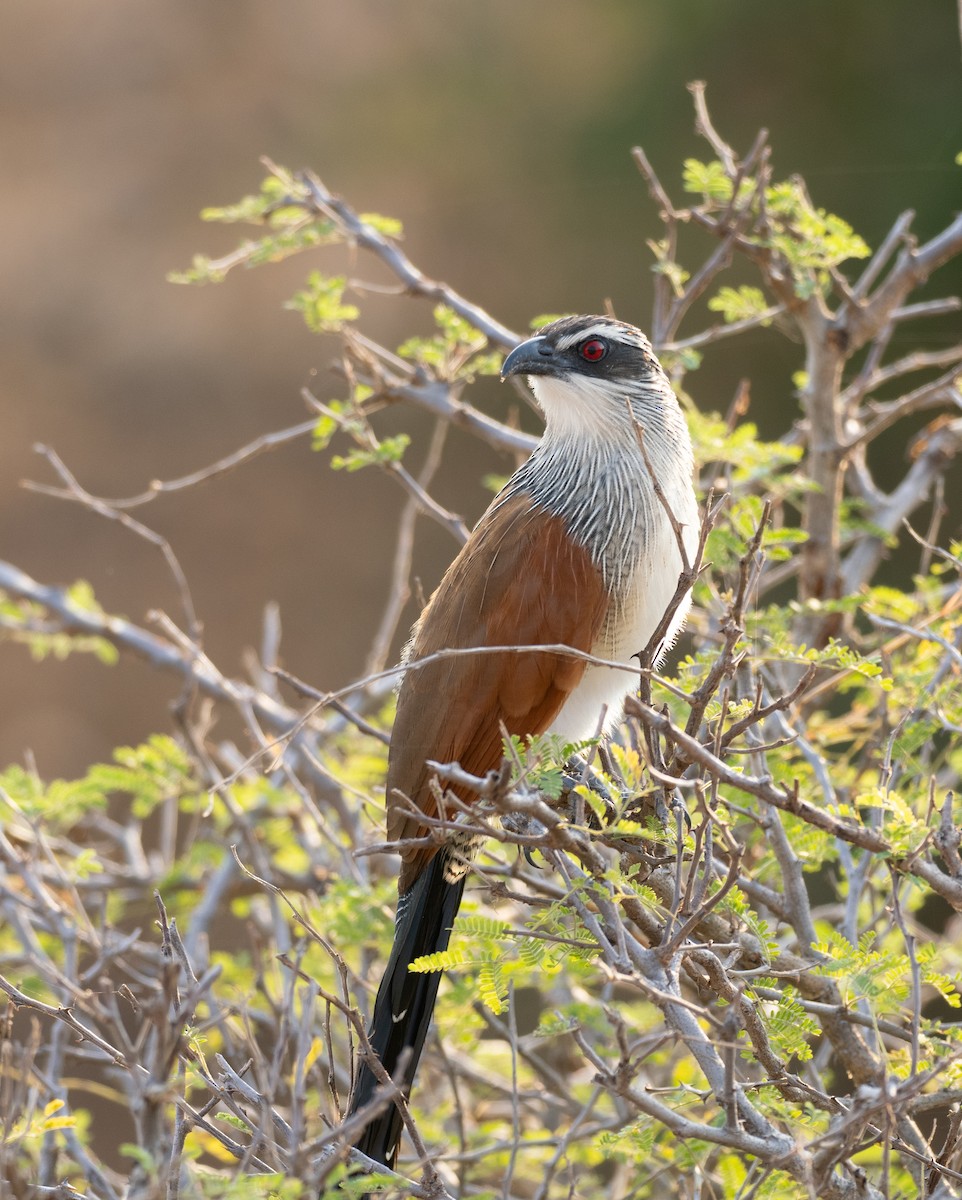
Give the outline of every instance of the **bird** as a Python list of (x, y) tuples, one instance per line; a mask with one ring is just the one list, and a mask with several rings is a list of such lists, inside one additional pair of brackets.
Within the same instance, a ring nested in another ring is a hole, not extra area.
[[(414, 959), (446, 950), (478, 838), (455, 827), (442, 845), (430, 839), (419, 815), (437, 817), (439, 790), (429, 763), (455, 763), (480, 778), (503, 763), (503, 735), (560, 734), (571, 744), (610, 731), (638, 677), (587, 658), (630, 664), (653, 637), (676, 593), (683, 568), (693, 561), (699, 535), (691, 443), (683, 411), (646, 335), (628, 323), (597, 315), (558, 318), (510, 351), (502, 366), (501, 379), (526, 377), (546, 425), (533, 452), (496, 495), (428, 601), (410, 636), (390, 744), (386, 785), (388, 838), (401, 844), (394, 942), (375, 1000), (368, 1041), (395, 1084), (408, 1096), (436, 1003), (440, 972), (410, 973)], [(393, 1102), (371, 1120), (353, 1145), (369, 1159), (394, 1169), (403, 1125)], [(349, 1116), (371, 1102), (379, 1083), (367, 1058), (358, 1055)], [(537, 645), (569, 647), (581, 656), (546, 651), (437, 655), (438, 651)], [(675, 608), (662, 646), (671, 645), (685, 620), (691, 594)], [(452, 790), (470, 805), (477, 796), (454, 785)]]

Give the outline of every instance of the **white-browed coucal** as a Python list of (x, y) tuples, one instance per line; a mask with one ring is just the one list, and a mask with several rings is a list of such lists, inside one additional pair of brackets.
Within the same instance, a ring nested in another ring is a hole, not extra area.
[[(416, 624), (407, 654), (412, 664), (442, 649), (560, 644), (605, 660), (628, 662), (648, 645), (674, 595), (683, 565), (676, 534), (653, 484), (652, 472), (681, 530), (690, 561), (699, 536), (691, 446), (685, 421), (672, 388), (647, 339), (638, 329), (605, 316), (561, 318), (515, 348), (505, 359), (501, 376), (526, 375), (547, 424), (536, 449), (498, 494), (441, 581)], [(482, 776), (502, 763), (504, 730), (521, 738), (551, 732), (573, 742), (593, 736), (605, 712), (609, 725), (619, 718), (624, 697), (634, 684), (632, 673), (586, 663), (584, 659), (536, 650), (523, 653), (455, 655), (407, 671), (400, 686), (387, 775), (388, 836), (393, 840), (421, 839), (427, 831), (410, 807), (396, 805), (403, 796), (428, 816), (436, 816), (437, 794), (427, 762), (457, 762), (471, 775)], [(440, 974), (408, 972), (414, 959), (446, 949), (474, 846), (472, 839), (453, 837), (445, 844), (402, 848), (394, 945), (375, 1002), (369, 1041), (388, 1073), (408, 1092), (434, 1009)], [(355, 1146), (375, 1161), (394, 1166), (403, 1123), (394, 1104), (370, 1122)], [(351, 1110), (353, 1114), (370, 1100), (378, 1083), (368, 1063), (358, 1059)], [(684, 619), (687, 601), (677, 609), (665, 643), (673, 639)]]

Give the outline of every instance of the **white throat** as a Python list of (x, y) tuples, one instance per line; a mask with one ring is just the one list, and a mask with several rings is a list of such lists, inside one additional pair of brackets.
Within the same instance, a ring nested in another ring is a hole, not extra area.
[[(686, 422), (667, 380), (612, 382), (573, 374), (565, 377), (535, 376), (530, 381), (546, 419), (546, 430), (536, 450), (507, 486), (506, 493), (527, 492), (546, 509), (563, 517), (572, 536), (589, 549), (614, 600), (622, 597), (638, 585), (639, 573), (659, 574), (671, 559), (675, 585), (680, 567), (674, 536), (653, 482), (653, 473), (676, 517), (686, 527), (686, 539), (697, 536), (697, 514), (692, 487), (692, 454)], [(639, 443), (639, 433), (644, 440), (644, 454)]]
[(546, 420), (546, 437), (560, 441), (589, 439), (595, 437), (608, 441), (621, 438), (630, 430), (629, 405), (638, 385), (619, 385), (593, 380), (581, 375), (571, 375), (562, 379), (554, 376), (531, 376), (528, 381)]

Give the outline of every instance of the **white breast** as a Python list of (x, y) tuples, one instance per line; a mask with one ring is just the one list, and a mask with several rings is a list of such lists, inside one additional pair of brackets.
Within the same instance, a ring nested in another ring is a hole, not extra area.
[[(589, 550), (612, 597), (605, 627), (592, 651), (598, 658), (624, 663), (626, 670), (590, 666), (548, 730), (574, 741), (589, 737), (619, 720), (625, 695), (638, 687), (636, 656), (645, 649), (675, 594), (683, 564), (674, 531), (651, 479), (654, 474), (682, 531), (689, 562), (696, 551), (700, 526), (692, 482), (692, 451), (685, 420), (668, 381), (660, 370), (654, 367), (646, 378), (619, 384), (580, 375), (530, 379), (547, 421), (545, 436), (532, 456), (513, 478), (518, 489), (527, 491), (548, 510), (565, 518), (570, 534)], [(669, 647), (683, 624), (690, 603), (687, 597), (675, 614), (662, 649)], [(644, 454), (639, 445), (639, 432), (644, 440)]]
[[(592, 652), (597, 658), (625, 663), (626, 670), (589, 665), (581, 682), (568, 698), (549, 730), (573, 742), (596, 735), (602, 727), (607, 730), (620, 719), (625, 695), (638, 689), (637, 656), (646, 648), (675, 594), (682, 566), (676, 538), (660, 505), (657, 514), (649, 513), (650, 523), (644, 531), (644, 550), (622, 600), (613, 602), (604, 632)], [(693, 493), (690, 484), (678, 488), (668, 497), (674, 514), (683, 526), (683, 538), (690, 563), (698, 544), (698, 513)], [(690, 594), (677, 608), (659, 654), (670, 648), (684, 624), (690, 604)]]

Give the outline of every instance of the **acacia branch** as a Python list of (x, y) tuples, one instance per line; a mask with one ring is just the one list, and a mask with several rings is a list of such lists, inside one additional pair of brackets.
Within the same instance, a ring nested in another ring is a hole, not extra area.
[[(125, 498), (89, 497), (94, 501), (111, 509), (125, 510), (145, 505), (164, 495), (189, 489), (227, 473), (264, 453), (300, 439), (313, 432), (317, 421), (313, 419), (287, 428), (261, 435), (232, 453), (201, 469), (170, 480), (153, 480), (144, 491)], [(25, 485), (29, 489), (70, 499), (71, 497), (26, 480)]]
[[(446, 284), (432, 280), (417, 268), (396, 244), (371, 225), (363, 221), (347, 203), (329, 191), (314, 172), (306, 170), (297, 175), (297, 180), (305, 186), (313, 211), (332, 220), (348, 240), (361, 246), (378, 257), (402, 283), (410, 294), (443, 303), (461, 316), (493, 343), (505, 349), (513, 348), (521, 339), (512, 331), (498, 322), (479, 306), (467, 300)], [(270, 162), (265, 160), (271, 169), (277, 171)]]
[(951, 461), (962, 449), (962, 417), (932, 432), (923, 444), (923, 449), (900, 484), (880, 503), (875, 504), (871, 513), (871, 521), (883, 534), (865, 534), (856, 544), (845, 559), (841, 569), (842, 584), (846, 594), (854, 594), (873, 576), (886, 550), (886, 534), (895, 534), (912, 513), (926, 502), (933, 486), (944, 474)]
[[(412, 476), (397, 460), (380, 458), (377, 463), (388, 475), (396, 480), (415, 502), (420, 510), (447, 530), (462, 545), (468, 539), (468, 530), (463, 520), (446, 509), (431, 497), (423, 483)], [(361, 431), (354, 430), (351, 423), (357, 419), (336, 411), (323, 403), (306, 388), (301, 392), (305, 400), (320, 413), (335, 423), (338, 428), (349, 433), (362, 448), (376, 455), (381, 446), (369, 426)]]
[(752, 776), (730, 767), (701, 742), (673, 724), (669, 716), (646, 705), (633, 696), (626, 699), (626, 711), (676, 746), (688, 761), (705, 769), (710, 778), (783, 811), (794, 814), (813, 826), (862, 849), (891, 858), (894, 868), (901, 873), (915, 874), (922, 878), (956, 910), (962, 912), (962, 880), (953, 879), (928, 859), (913, 855), (895, 857), (885, 837), (875, 829), (841, 818), (801, 798), (796, 787), (792, 790), (774, 784), (769, 778)]
[(842, 306), (834, 326), (844, 333), (851, 354), (877, 335), (912, 291), (927, 281), (933, 272), (962, 252), (962, 214), (940, 233), (917, 249), (908, 247), (903, 250), (889, 274), (865, 302)]
[[(0, 588), (10, 596), (40, 606), (56, 619), (58, 631), (70, 634), (101, 638), (120, 649), (134, 654), (156, 667), (189, 680), (208, 696), (226, 701), (238, 708), (250, 706), (261, 721), (278, 732), (288, 732), (302, 720), (301, 714), (248, 684), (223, 676), (198, 648), (181, 649), (171, 641), (153, 634), (124, 618), (82, 608), (70, 597), (68, 589), (37, 582), (12, 563), (0, 561)], [(22, 621), (0, 616), (0, 626), (18, 632), (31, 630), (31, 616), (26, 613)]]
[[(929, 368), (957, 364), (962, 360), (962, 346), (954, 346), (943, 350), (927, 352), (915, 351), (889, 364), (883, 368), (878, 368), (865, 378), (861, 376), (841, 393), (840, 402), (847, 407), (882, 386), (906, 374)], [(901, 401), (891, 401), (874, 404), (873, 412), (886, 411)], [(942, 384), (950, 383), (960, 373), (957, 369), (937, 381)]]
[(367, 382), (375, 383), (379, 394), (390, 399), (401, 400), (443, 419), (451, 424), (476, 436), (496, 450), (518, 454), (529, 454), (538, 443), (537, 437), (499, 422), (460, 399), (454, 386), (444, 381), (429, 379), (406, 381), (387, 375)]

